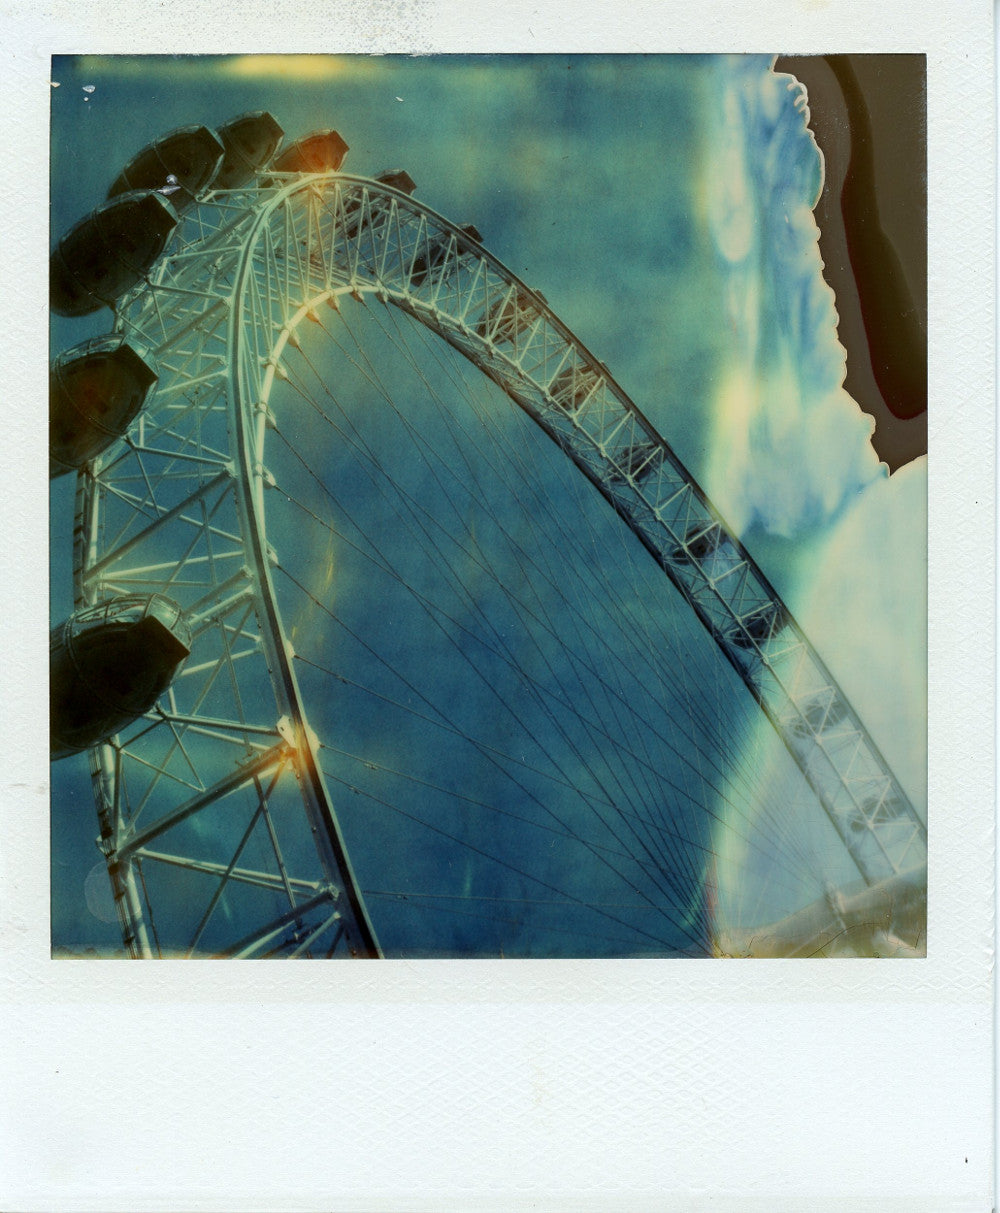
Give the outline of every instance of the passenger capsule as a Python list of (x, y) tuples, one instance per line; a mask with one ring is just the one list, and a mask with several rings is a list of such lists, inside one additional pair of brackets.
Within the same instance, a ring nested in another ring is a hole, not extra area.
[(108, 197), (113, 198), (130, 191), (141, 190), (155, 190), (169, 197), (178, 213), (184, 212), (211, 184), (222, 161), (225, 149), (222, 141), (214, 131), (204, 126), (188, 126), (171, 132), (145, 147), (128, 164), (109, 189)]
[[(452, 236), (448, 233), (442, 233), (430, 240), (424, 252), (414, 258), (410, 271), (410, 285), (420, 285), (426, 280), (433, 270), (445, 262), (452, 247)], [(457, 268), (458, 262), (473, 251), (472, 247), (459, 239), (455, 245), (450, 269)], [(483, 239), (480, 233), (472, 223), (460, 226), (459, 231), (462, 235), (478, 243)]]
[(380, 183), (410, 196), (415, 192), (416, 184), (405, 170), (392, 169), (379, 172), (374, 179)]
[(555, 375), (548, 385), (548, 392), (555, 404), (569, 412), (576, 412), (601, 383), (601, 374), (588, 365), (571, 365), (566, 366)]
[(348, 145), (335, 130), (325, 130), (311, 133), (293, 142), (275, 158), (269, 167), (275, 172), (286, 173), (321, 173), (338, 171), (348, 151)]
[(190, 650), (190, 631), (177, 604), (161, 595), (121, 596), (76, 612), (50, 633), (50, 700), (51, 758), (55, 760), (99, 744), (150, 710), (171, 682)]
[[(480, 338), (491, 340), (495, 345), (504, 342), (515, 343), (518, 337), (533, 326), (541, 314), (538, 310), (532, 298), (524, 292), (518, 291), (513, 297), (496, 306), (485, 309), (475, 326), (475, 332)], [(535, 295), (545, 303), (545, 297), (540, 291), (534, 291)]]
[(696, 525), (688, 530), (684, 540), (684, 546), (679, 546), (673, 549), (672, 558), (677, 561), (690, 559), (696, 562), (704, 561), (718, 549), (725, 537), (719, 523), (712, 523), (707, 526)]
[(770, 603), (745, 616), (740, 621), (738, 626), (732, 629), (729, 635), (730, 642), (738, 647), (749, 650), (768, 641), (781, 631), (786, 621), (780, 608), (775, 603)]
[(177, 221), (177, 213), (169, 200), (158, 192), (135, 192), (122, 195), (102, 205), (73, 227), (59, 242), (50, 259), (50, 302), (54, 311), (63, 316), (84, 316), (112, 303), (142, 279), (162, 252)]
[(238, 116), (218, 128), (217, 133), (225, 149), (224, 157), (213, 182), (213, 188), (217, 190), (238, 188), (248, 183), (265, 167), (275, 154), (282, 141), (284, 132), (273, 116), (267, 111), (255, 111)]
[(843, 702), (828, 693), (822, 693), (800, 707), (801, 715), (795, 718), (791, 725), (792, 730), (799, 736), (808, 738), (831, 729), (845, 718), (847, 710)]
[(629, 479), (638, 482), (648, 478), (662, 457), (662, 448), (656, 443), (648, 442), (630, 445), (619, 452), (613, 457), (617, 466), (608, 474), (611, 482), (622, 483)]
[[(364, 205), (360, 191), (345, 201), (343, 209), (345, 220), (343, 230), (344, 237), (349, 240), (354, 240), (361, 231), (375, 221), (388, 209), (389, 201), (385, 196), (378, 194), (369, 194), (367, 211), (363, 213)], [(408, 196), (412, 195), (416, 187), (412, 179), (405, 170), (385, 170), (376, 175), (374, 180), (404, 193)]]
[(53, 478), (80, 468), (108, 447), (123, 434), (142, 408), (157, 378), (157, 370), (150, 354), (140, 350), (121, 335), (112, 334), (87, 341), (61, 354), (50, 369), (49, 476)]
[(906, 805), (897, 792), (890, 787), (881, 792), (865, 797), (860, 806), (867, 819), (871, 824), (876, 825), (906, 817)]

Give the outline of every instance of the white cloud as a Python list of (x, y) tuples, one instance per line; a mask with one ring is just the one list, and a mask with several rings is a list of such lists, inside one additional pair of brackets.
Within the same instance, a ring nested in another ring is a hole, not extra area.
[[(796, 616), (911, 799), (919, 816), (926, 816), (927, 705), (926, 650), (926, 570), (927, 466), (924, 458), (869, 486), (833, 531), (815, 560), (816, 575), (801, 601), (792, 604)], [(836, 886), (857, 876), (814, 797), (804, 800), (802, 784), (771, 725), (763, 717), (736, 765), (751, 761), (762, 771), (761, 792), (753, 816), (757, 826), (752, 832), (739, 820), (718, 831), (715, 844), (719, 853), (719, 921), (736, 930), (772, 921), (795, 909), (782, 864), (801, 874), (801, 905), (812, 895), (819, 896), (827, 882)], [(744, 834), (774, 846), (776, 858), (769, 866), (744, 842)]]
[(725, 272), (724, 305), (732, 337), (715, 395), (707, 489), (733, 527), (740, 531), (755, 523), (788, 537), (834, 518), (861, 488), (880, 476), (879, 462), (870, 443), (872, 422), (842, 390), (846, 358), (837, 336), (833, 293), (824, 280), (813, 210), (823, 165), (797, 92), (755, 60), (727, 65), (727, 82), (720, 91), (712, 144), (706, 154), (704, 194), (710, 231)]

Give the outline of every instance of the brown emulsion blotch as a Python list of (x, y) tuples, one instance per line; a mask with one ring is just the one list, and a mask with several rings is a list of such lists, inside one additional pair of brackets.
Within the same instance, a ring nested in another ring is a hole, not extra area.
[(892, 470), (927, 452), (926, 60), (923, 55), (779, 56), (774, 71), (793, 74), (807, 88), (811, 128), (825, 159), (824, 187), (815, 209), (825, 278), (836, 294), (839, 337), (847, 352), (846, 390), (877, 423), (872, 446)]

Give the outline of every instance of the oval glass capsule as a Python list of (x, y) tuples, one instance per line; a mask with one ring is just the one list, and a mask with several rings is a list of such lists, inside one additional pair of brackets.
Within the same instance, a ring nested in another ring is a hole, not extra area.
[(233, 189), (247, 184), (268, 164), (281, 144), (284, 132), (272, 115), (266, 111), (255, 111), (238, 116), (216, 129), (225, 150), (223, 159), (213, 182), (213, 189)]
[(98, 605), (78, 611), (50, 632), (50, 712), (51, 756), (54, 761), (102, 742), (150, 710), (172, 681), (190, 650), (191, 634), (178, 605), (162, 595), (116, 597)]
[(109, 199), (134, 190), (152, 190), (168, 197), (178, 212), (183, 212), (211, 185), (222, 162), (225, 151), (223, 142), (216, 132), (205, 126), (187, 126), (171, 132), (143, 148), (126, 166), (113, 183), (108, 192)]
[(55, 313), (66, 316), (86, 315), (112, 304), (143, 277), (162, 252), (177, 221), (177, 212), (168, 199), (154, 190), (124, 194), (100, 206), (62, 237), (50, 258), (50, 303)]
[(117, 333), (87, 341), (61, 354), (54, 362), (50, 371), (49, 474), (51, 478), (79, 469), (121, 437), (144, 405), (157, 379), (157, 369), (151, 355)]

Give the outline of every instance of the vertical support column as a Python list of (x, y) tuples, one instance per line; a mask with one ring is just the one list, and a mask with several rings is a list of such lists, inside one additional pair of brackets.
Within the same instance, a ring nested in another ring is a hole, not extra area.
[(125, 948), (133, 958), (151, 958), (154, 954), (151, 946), (140, 897), (136, 885), (133, 864), (130, 859), (120, 860), (117, 851), (120, 830), (118, 816), (116, 752), (108, 742), (91, 752), (91, 772), (100, 829), (100, 845), (105, 855), (116, 909), (121, 927)]

